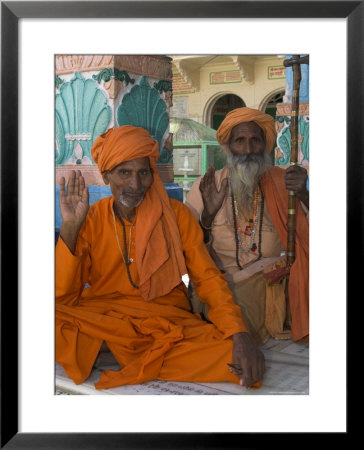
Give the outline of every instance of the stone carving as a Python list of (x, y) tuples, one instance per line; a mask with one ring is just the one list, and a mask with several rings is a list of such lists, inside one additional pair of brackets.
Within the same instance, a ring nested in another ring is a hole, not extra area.
[(94, 76), (93, 74), (93, 79), (97, 80), (99, 85), (103, 79), (104, 83), (104, 87), (107, 91), (110, 99), (116, 99), (124, 83), (126, 86), (130, 83), (134, 84), (136, 79), (130, 78), (129, 74), (125, 71), (121, 71), (115, 68), (108, 68), (103, 70)]
[(119, 93), (123, 86), (123, 83), (118, 80), (114, 78), (113, 78), (109, 80), (110, 81), (104, 83), (104, 87), (107, 92), (108, 92), (109, 98), (114, 100), (115, 99), (117, 98)]
[(172, 108), (173, 106), (173, 94), (172, 90), (165, 92), (165, 101), (169, 108)]
[(157, 79), (172, 80), (171, 58), (165, 56), (151, 55), (115, 55), (114, 60), (115, 67), (122, 70), (141, 75)]
[(158, 80), (160, 81), (154, 83), (154, 87), (162, 94), (164, 91), (164, 99), (168, 107), (172, 107), (173, 106), (172, 99), (172, 82), (167, 80)]
[(56, 89), (59, 89), (60, 87), (64, 82), (65, 81), (58, 76), (56, 76), (55, 79), (55, 85)]
[(255, 79), (254, 68), (254, 62), (248, 57), (250, 56), (241, 56), (235, 55), (231, 57), (235, 65), (239, 68), (242, 78), (249, 84), (254, 84)]
[(155, 82), (153, 86), (161, 93), (162, 95), (164, 91), (164, 100), (170, 109), (173, 105), (172, 99), (173, 95), (172, 88), (172, 81), (164, 80), (160, 80), (157, 82)]
[(112, 78), (119, 80), (121, 82), (125, 82), (126, 86), (130, 83), (134, 84), (136, 79), (130, 78), (129, 74), (125, 71), (120, 71), (119, 69), (113, 68), (109, 68), (107, 69), (103, 69), (102, 71), (95, 75), (93, 75), (93, 79), (97, 80), (99, 84), (103, 79), (105, 82), (109, 82)]
[[(277, 146), (275, 150), (275, 161), (276, 165), (282, 165), (284, 166), (289, 164), (290, 160), (291, 139), (290, 126), (291, 118), (287, 116), (280, 116), (276, 118), (277, 142)], [(298, 125), (298, 163), (301, 164), (305, 161), (309, 161), (309, 116), (299, 116)]]
[(166, 56), (152, 55), (56, 55), (55, 59), (56, 73), (58, 75), (77, 72), (90, 71), (98, 71), (105, 68), (115, 67), (120, 70), (125, 70), (131, 73), (147, 76), (158, 79), (172, 80), (171, 58)]
[(56, 73), (57, 75), (78, 72), (99, 70), (105, 67), (109, 67), (113, 65), (113, 55), (56, 55), (55, 59)]
[(111, 117), (111, 110), (107, 103), (106, 96), (97, 86), (95, 81), (91, 79), (85, 80), (80, 73), (76, 73), (73, 79), (69, 82), (63, 84), (55, 100), (56, 112), (55, 116), (56, 140), (55, 158), (57, 166), (67, 164), (92, 164), (91, 149), (94, 139), (107, 130)]
[(172, 82), (167, 80), (159, 80), (158, 82), (154, 82), (154, 88), (156, 88), (160, 93), (168, 91), (172, 91)]
[(76, 141), (73, 151), (73, 156), (66, 161), (67, 166), (68, 165), (91, 165), (92, 163), (91, 159), (87, 156), (84, 156), (83, 148), (82, 147), (79, 141)]
[(174, 79), (181, 77), (185, 84), (184, 88), (184, 92), (196, 90), (198, 91), (200, 87), (200, 78), (198, 72), (191, 72), (190, 66), (188, 66), (188, 62), (184, 60), (174, 60), (174, 64), (178, 72), (179, 73), (175, 75)]
[(124, 125), (132, 125), (141, 127), (147, 129), (151, 135), (158, 141), (160, 147), (164, 135), (169, 125), (169, 118), (165, 101), (161, 99), (158, 91), (150, 86), (147, 77), (142, 76), (140, 84), (132, 87), (129, 93), (125, 94), (123, 98), (122, 103), (117, 110), (117, 121), (119, 126)]

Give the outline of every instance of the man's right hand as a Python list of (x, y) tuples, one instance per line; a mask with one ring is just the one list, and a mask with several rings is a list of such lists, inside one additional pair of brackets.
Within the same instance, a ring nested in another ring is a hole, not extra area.
[(74, 252), (79, 231), (86, 217), (89, 207), (89, 195), (87, 187), (85, 187), (85, 181), (80, 171), (76, 171), (72, 171), (67, 184), (67, 194), (65, 188), (65, 177), (61, 178), (59, 183), (60, 197), (60, 210), (62, 218), (62, 222), (60, 230), (60, 235), (73, 254)]
[(201, 193), (204, 206), (204, 210), (201, 218), (204, 226), (206, 227), (210, 227), (217, 213), (220, 209), (222, 205), (228, 190), (228, 180), (226, 177), (222, 182), (220, 191), (217, 190), (215, 179), (215, 167), (209, 167), (207, 171), (201, 180), (199, 187)]

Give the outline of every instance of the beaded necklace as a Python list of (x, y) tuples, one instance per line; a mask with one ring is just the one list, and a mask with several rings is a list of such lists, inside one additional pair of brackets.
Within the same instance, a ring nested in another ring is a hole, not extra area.
[[(254, 211), (253, 218), (249, 218), (249, 219), (244, 216), (243, 223), (249, 223), (246, 225), (244, 230), (240, 227), (239, 222), (239, 212), (236, 199), (233, 199), (235, 214), (235, 222), (236, 226), (240, 233), (239, 236), (238, 234), (241, 247), (244, 253), (246, 253), (250, 251), (255, 252), (257, 247), (254, 241), (256, 230), (258, 218), (258, 211), (260, 208), (258, 202), (259, 194), (258, 187), (255, 192)], [(246, 238), (250, 236), (250, 242), (246, 245)]]
[[(243, 231), (240, 226), (238, 220), (239, 213), (236, 200), (234, 197), (230, 184), (232, 214), (233, 212), (234, 231), (236, 247), (236, 261), (240, 271), (244, 269), (240, 264), (239, 259), (239, 250), (241, 249), (244, 253), (255, 252), (258, 250), (258, 257), (244, 266), (246, 267), (262, 258), (261, 249), (261, 235), (264, 207), (264, 199), (259, 185), (257, 188), (255, 194), (254, 217), (248, 219), (244, 218), (248, 224)], [(255, 236), (258, 223), (258, 216), (259, 218), (259, 226), (258, 247), (255, 241)], [(250, 240), (248, 246), (244, 240), (250, 236)]]
[(133, 281), (131, 276), (129, 267), (130, 265), (133, 261), (133, 259), (128, 257), (129, 254), (130, 256), (131, 238), (131, 228), (130, 226), (129, 235), (129, 248), (127, 251), (126, 233), (125, 224), (121, 216), (117, 215), (120, 220), (122, 224), (123, 230), (123, 234), (124, 248), (125, 258), (121, 248), (117, 231), (115, 215), (114, 210), (114, 205), (112, 209), (115, 233), (118, 246), (121, 256), (126, 266), (127, 270), (128, 277), (131, 284), (134, 288), (139, 289), (139, 288)]

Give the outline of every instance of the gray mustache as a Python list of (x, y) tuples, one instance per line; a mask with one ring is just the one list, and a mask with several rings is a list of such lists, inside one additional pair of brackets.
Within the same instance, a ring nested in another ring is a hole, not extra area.
[(252, 154), (248, 155), (242, 154), (244, 155), (236, 155), (232, 156), (232, 162), (235, 164), (243, 164), (247, 162), (254, 162), (261, 163), (264, 159), (265, 158), (261, 156), (263, 155), (258, 155)]

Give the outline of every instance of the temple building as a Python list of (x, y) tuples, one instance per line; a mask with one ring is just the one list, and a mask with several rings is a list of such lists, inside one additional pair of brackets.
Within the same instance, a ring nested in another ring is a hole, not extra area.
[[(227, 113), (233, 109), (245, 106), (258, 109), (271, 115), (276, 119), (277, 139), (272, 155), (273, 164), (285, 166), (289, 163), (290, 147), (290, 119), (291, 103), (292, 69), (284, 67), (283, 62), (288, 55), (169, 55), (172, 59), (173, 81), (173, 106), (170, 111), (170, 116), (175, 119), (188, 118), (216, 130)], [(302, 78), (300, 92), (299, 143), (299, 163), (308, 166), (309, 156), (309, 92), (308, 65), (301, 65)]]
[[(128, 124), (146, 128), (159, 143), (160, 155), (158, 162), (159, 173), (169, 195), (183, 201), (194, 179), (204, 174), (210, 164), (220, 167), (224, 162), (216, 140), (216, 130), (228, 111), (246, 105), (266, 112), (276, 119), (277, 139), (271, 155), (274, 165), (288, 166), (290, 156), (290, 126), (292, 69), (284, 67), (283, 62), (287, 55), (55, 55), (55, 136), (56, 202), (58, 206), (58, 182), (61, 176), (68, 178), (68, 171), (80, 168), (90, 189), (91, 203), (111, 193), (104, 183), (91, 154), (91, 148), (95, 139), (110, 128)], [(300, 93), (299, 132), (299, 163), (308, 167), (309, 155), (309, 88), (308, 65), (303, 65)], [(56, 228), (60, 222), (59, 210), (56, 206)]]

